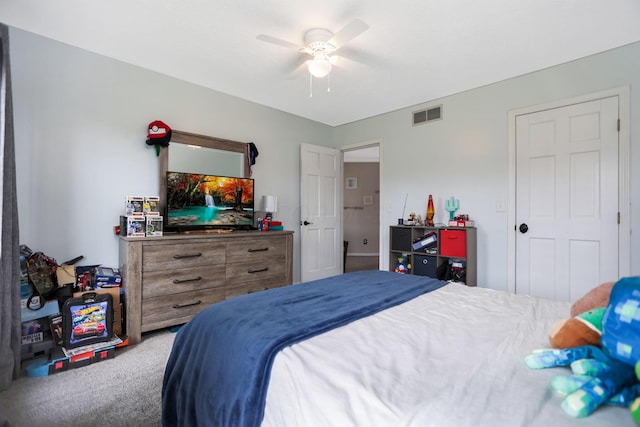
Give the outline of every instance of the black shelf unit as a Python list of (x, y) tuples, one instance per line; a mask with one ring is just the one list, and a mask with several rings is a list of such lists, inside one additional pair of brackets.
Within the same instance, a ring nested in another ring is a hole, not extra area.
[[(403, 257), (411, 266), (408, 273), (439, 278), (451, 277), (445, 273), (450, 267), (450, 262), (464, 267), (464, 283), (468, 286), (477, 286), (477, 229), (473, 227), (446, 227), (412, 226), (396, 225), (398, 226), (390, 226), (390, 236), (389, 267), (390, 271), (394, 270), (399, 258)], [(412, 244), (432, 232), (436, 234), (437, 238), (435, 244), (415, 250)]]

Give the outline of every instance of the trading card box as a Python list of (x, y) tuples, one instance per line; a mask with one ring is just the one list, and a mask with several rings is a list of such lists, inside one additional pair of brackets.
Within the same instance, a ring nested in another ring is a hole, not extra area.
[(93, 288), (101, 288), (120, 287), (122, 280), (121, 275), (119, 269), (99, 266), (93, 270)]

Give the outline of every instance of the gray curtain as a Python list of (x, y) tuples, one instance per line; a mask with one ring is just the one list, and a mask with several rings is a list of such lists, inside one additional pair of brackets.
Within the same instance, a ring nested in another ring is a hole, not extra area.
[[(20, 285), (19, 236), (18, 226), (14, 134), (10, 70), (9, 53), (9, 31), (6, 25), (0, 23), (0, 180), (0, 186), (2, 194), (1, 205), (2, 214), (0, 236), (0, 276), (2, 280), (0, 287), (0, 390), (4, 390), (10, 387), (12, 379), (17, 378), (20, 373), (21, 340), (20, 309)], [(0, 413), (0, 423), (3, 421)]]

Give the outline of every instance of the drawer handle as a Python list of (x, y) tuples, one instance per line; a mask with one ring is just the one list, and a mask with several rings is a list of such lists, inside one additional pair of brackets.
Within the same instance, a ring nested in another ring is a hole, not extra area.
[(270, 249), (267, 247), (263, 248), (255, 249), (248, 249), (248, 252), (258, 252), (267, 251)]
[(187, 307), (201, 304), (201, 300), (197, 300), (197, 301), (191, 303), (183, 304), (175, 304), (172, 306), (174, 309), (178, 309)]
[(174, 279), (173, 282), (174, 284), (178, 284), (191, 282), (203, 280), (201, 276), (197, 276), (199, 277), (196, 277), (188, 279)]
[(264, 268), (255, 270), (248, 270), (248, 273), (252, 274), (255, 273), (263, 272), (268, 271), (269, 268), (267, 267)]
[(178, 254), (173, 256), (174, 259), (178, 259), (191, 258), (199, 257), (203, 254), (199, 253), (194, 253), (192, 254), (184, 254), (182, 255)]

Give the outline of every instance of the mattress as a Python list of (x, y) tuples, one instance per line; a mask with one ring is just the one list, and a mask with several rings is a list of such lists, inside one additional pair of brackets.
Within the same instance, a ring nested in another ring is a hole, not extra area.
[(214, 425), (218, 427), (259, 426), (263, 416), (272, 363), (276, 354), (285, 347), (405, 302), (417, 296), (445, 286), (446, 282), (426, 277), (404, 275), (380, 271), (361, 271), (232, 298), (208, 307), (200, 312), (178, 332), (165, 368), (162, 392), (162, 420), (164, 425)]
[(560, 407), (561, 397), (549, 389), (551, 376), (571, 374), (565, 367), (530, 371), (522, 361), (533, 349), (549, 347), (547, 336), (553, 322), (569, 316), (570, 304), (453, 283), (399, 305), (282, 349), (273, 361), (262, 427), (307, 426), (418, 426), (450, 427), (543, 426), (547, 427), (578, 426), (635, 426), (626, 408), (603, 406), (585, 419), (574, 419), (565, 414)]

